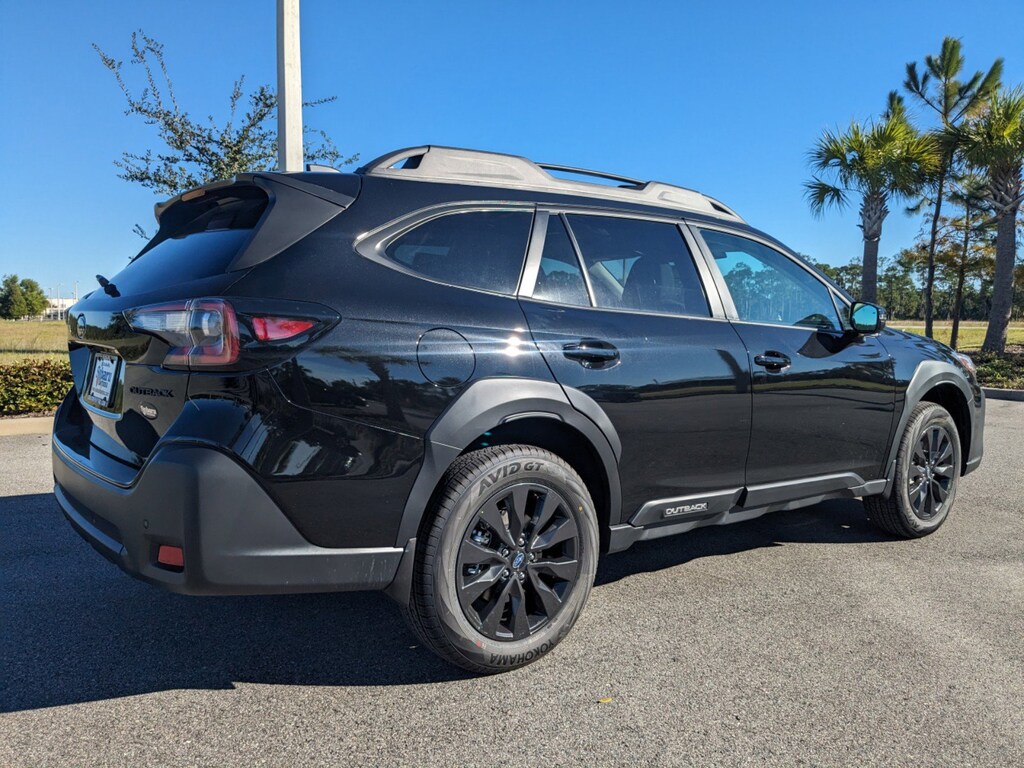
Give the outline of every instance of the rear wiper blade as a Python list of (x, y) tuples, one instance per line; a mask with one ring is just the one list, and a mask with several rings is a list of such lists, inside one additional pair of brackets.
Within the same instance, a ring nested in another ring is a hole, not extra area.
[(115, 285), (102, 275), (96, 275), (96, 279), (106, 294), (112, 297), (120, 297), (120, 294)]

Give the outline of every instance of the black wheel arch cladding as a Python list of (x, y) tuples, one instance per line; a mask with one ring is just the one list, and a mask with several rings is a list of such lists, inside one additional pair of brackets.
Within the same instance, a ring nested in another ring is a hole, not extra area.
[[(590, 444), (599, 463), (606, 486), (602, 491), (609, 524), (617, 523), (621, 514), (621, 492), (619, 484), (618, 463), (621, 446), (614, 428), (597, 404), (593, 404), (596, 421), (574, 408), (559, 385), (553, 382), (514, 378), (493, 378), (476, 380), (454, 400), (436, 421), (425, 437), (423, 463), (405, 505), (396, 545), (402, 547), (417, 534), (422, 518), (450, 465), (482, 436), (493, 430), (512, 427), (518, 419), (550, 419), (554, 429), (571, 428)], [(570, 465), (574, 465), (572, 459), (562, 456)]]

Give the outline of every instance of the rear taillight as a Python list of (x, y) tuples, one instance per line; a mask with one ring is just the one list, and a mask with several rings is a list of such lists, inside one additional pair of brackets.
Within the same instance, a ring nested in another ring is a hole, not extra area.
[(313, 320), (294, 318), (263, 316), (256, 316), (251, 318), (254, 335), (259, 341), (276, 341), (285, 340), (310, 330), (316, 324)]
[(255, 302), (243, 300), (241, 310), (223, 298), (203, 298), (141, 307), (124, 312), (125, 319), (134, 330), (158, 337), (169, 346), (162, 363), (165, 367), (196, 370), (239, 369), (268, 363), (286, 351), (304, 343), (337, 320), (336, 316), (315, 305), (299, 305), (293, 302), (284, 308), (286, 312), (310, 310), (310, 317), (292, 316), (275, 311), (266, 313), (262, 308), (276, 310), (280, 302), (257, 302), (258, 307), (250, 306)]
[(223, 299), (197, 299), (183, 302), (147, 306), (127, 311), (124, 316), (132, 329), (156, 335), (170, 346), (162, 364), (168, 367), (185, 368), (221, 367), (233, 364), (238, 360), (240, 344), (237, 318), (231, 305)]

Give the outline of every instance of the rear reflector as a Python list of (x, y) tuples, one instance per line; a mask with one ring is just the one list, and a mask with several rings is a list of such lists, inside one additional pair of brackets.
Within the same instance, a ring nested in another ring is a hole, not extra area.
[(182, 547), (160, 545), (158, 551), (157, 562), (162, 565), (178, 568), (183, 568), (184, 563)]

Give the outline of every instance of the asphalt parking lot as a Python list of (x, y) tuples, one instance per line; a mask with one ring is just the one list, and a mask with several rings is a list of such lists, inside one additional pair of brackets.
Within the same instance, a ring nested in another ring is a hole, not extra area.
[(989, 401), (984, 466), (962, 483), (956, 510), (940, 532), (926, 540), (891, 541), (868, 526), (857, 501), (841, 501), (641, 545), (603, 561), (592, 597), (576, 629), (557, 651), (525, 670), (489, 678), (469, 678), (419, 647), (386, 597), (370, 594), (195, 599), (171, 595), (133, 580), (102, 559), (68, 527), (51, 498), (48, 439), (41, 436), (0, 437), (0, 765), (469, 765), (764, 764), (793, 765), (1023, 765), (1024, 746), (1024, 404)]

